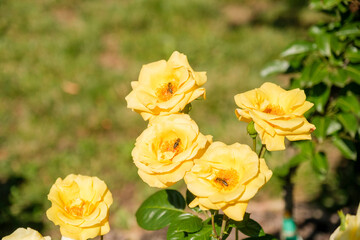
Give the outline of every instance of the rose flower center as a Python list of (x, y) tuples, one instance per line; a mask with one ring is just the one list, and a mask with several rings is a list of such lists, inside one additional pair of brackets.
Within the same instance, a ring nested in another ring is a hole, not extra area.
[(284, 111), (280, 106), (276, 105), (269, 104), (263, 112), (266, 113), (272, 114), (275, 115), (284, 115), (285, 113)]
[(156, 95), (160, 101), (168, 101), (173, 95), (177, 90), (177, 85), (174, 81), (170, 81), (170, 82), (163, 84), (158, 88), (156, 90)]
[(160, 144), (160, 158), (163, 160), (172, 160), (175, 156), (183, 151), (181, 140), (180, 138), (175, 138), (175, 139), (164, 141)]
[(234, 188), (238, 183), (239, 181), (239, 177), (238, 172), (234, 169), (230, 169), (226, 170), (220, 170), (220, 171), (216, 173), (216, 175), (213, 179), (214, 182), (216, 187), (220, 190), (230, 190)]
[(70, 202), (70, 204), (65, 206), (64, 209), (66, 212), (75, 217), (79, 217), (88, 216), (94, 209), (94, 205), (91, 203), (87, 201), (85, 201), (79, 198), (76, 199)]

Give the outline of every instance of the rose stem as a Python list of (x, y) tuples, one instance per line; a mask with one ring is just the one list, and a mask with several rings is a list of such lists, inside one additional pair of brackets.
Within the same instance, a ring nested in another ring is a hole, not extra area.
[(263, 144), (260, 150), (259, 154), (259, 158), (262, 158), (264, 155), (266, 151), (266, 147), (265, 144)]
[(226, 225), (227, 221), (227, 217), (224, 213), (222, 223), (220, 236), (219, 240), (222, 240), (222, 238)]
[(103, 235), (101, 235), (100, 238), (100, 240), (103, 240)]
[(253, 149), (255, 153), (256, 151), (256, 138), (253, 138)]
[(214, 218), (215, 214), (216, 213), (212, 211), (211, 214), (211, 219), (213, 231), (216, 239), (218, 239), (218, 236), (216, 231)]
[(239, 230), (237, 229), (235, 229), (235, 239), (238, 240), (239, 238)]

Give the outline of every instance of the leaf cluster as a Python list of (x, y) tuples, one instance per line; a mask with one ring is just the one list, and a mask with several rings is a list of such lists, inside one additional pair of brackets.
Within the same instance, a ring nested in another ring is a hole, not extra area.
[[(207, 210), (206, 212), (201, 210), (197, 207), (191, 209), (191, 211), (186, 211), (185, 207), (195, 198), (188, 190), (186, 194), (186, 199), (176, 190), (167, 189), (156, 192), (144, 201), (136, 213), (136, 218), (139, 226), (147, 230), (158, 230), (167, 227), (167, 239), (176, 240), (176, 239), (201, 240), (211, 240), (220, 239), (214, 235), (212, 221)], [(232, 229), (239, 231), (248, 236), (246, 239), (262, 239), (267, 240), (276, 239), (269, 235), (265, 234), (262, 228), (257, 222), (250, 218), (250, 214), (246, 213), (242, 221), (237, 221), (231, 220), (227, 221), (221, 240), (224, 240), (228, 237)], [(214, 227), (217, 233), (220, 233), (224, 216), (216, 211), (211, 211), (214, 216)]]

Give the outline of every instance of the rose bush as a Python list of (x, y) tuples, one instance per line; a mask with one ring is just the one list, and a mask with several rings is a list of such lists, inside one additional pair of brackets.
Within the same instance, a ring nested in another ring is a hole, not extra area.
[(184, 107), (195, 99), (205, 94), (205, 88), (198, 88), (203, 85), (207, 80), (205, 72), (196, 72), (191, 68), (185, 55), (175, 51), (171, 56), (168, 61), (162, 60), (145, 65), (141, 69), (138, 81), (133, 81), (131, 84), (133, 89), (127, 97), (126, 95), (127, 107), (141, 114), (145, 121), (157, 115), (165, 115), (178, 112), (184, 109)]
[(304, 91), (299, 89), (295, 89), (287, 91), (272, 83), (266, 82), (260, 88), (235, 95), (235, 101), (239, 109), (235, 110), (236, 116), (242, 121), (249, 122), (253, 121), (255, 128), (259, 135), (262, 143), (266, 145), (267, 150), (271, 151), (284, 150), (285, 146), (284, 142), (285, 136), (289, 141), (304, 140), (312, 139), (310, 133), (315, 130), (315, 126), (307, 121), (303, 114), (313, 106), (313, 103), (306, 101), (306, 97)]
[(150, 121), (149, 125), (136, 140), (135, 146), (132, 152), (132, 156), (135, 164), (138, 168), (138, 173), (142, 180), (153, 187), (164, 188), (172, 185), (184, 177), (185, 173), (190, 170), (193, 165), (193, 158), (202, 153), (211, 137), (207, 137), (200, 133), (197, 124), (186, 114), (173, 114), (166, 116), (161, 116), (154, 118)]
[(51, 238), (47, 236), (45, 237), (44, 237), (37, 231), (30, 228), (24, 229), (26, 228), (18, 228), (11, 234), (2, 238), (2, 240), (51, 240)]
[(192, 208), (198, 205), (202, 210), (217, 209), (221, 209), (229, 217), (237, 221), (241, 221), (245, 213), (249, 201), (266, 182), (271, 178), (272, 174), (265, 163), (264, 159), (259, 159), (256, 153), (251, 150), (249, 146), (236, 143), (232, 145), (227, 145), (220, 142), (214, 142), (209, 147), (205, 153), (198, 159), (194, 160), (195, 166), (185, 175), (184, 179), (190, 192), (191, 192), (197, 197), (188, 205)]
[(348, 214), (345, 217), (344, 221), (341, 226), (338, 227), (330, 237), (330, 240), (359, 240), (360, 238), (360, 205), (359, 205), (356, 216)]
[(46, 213), (48, 218), (56, 225), (60, 225), (61, 234), (66, 237), (77, 240), (84, 240), (108, 233), (110, 229), (108, 221), (109, 208), (113, 201), (112, 195), (104, 182), (96, 177), (93, 177), (70, 174), (63, 180), (59, 177), (51, 188), (48, 197), (52, 204), (51, 208), (48, 209)]

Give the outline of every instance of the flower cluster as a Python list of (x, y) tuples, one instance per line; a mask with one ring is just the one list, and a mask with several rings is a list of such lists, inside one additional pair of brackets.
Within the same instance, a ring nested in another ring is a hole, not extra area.
[[(137, 139), (132, 154), (133, 160), (138, 169), (139, 176), (151, 187), (167, 188), (183, 178), (187, 186), (188, 190), (195, 195), (195, 199), (189, 204), (190, 208), (198, 206), (203, 210), (221, 210), (229, 217), (236, 220), (242, 220), (249, 201), (266, 182), (271, 178), (272, 172), (268, 168), (263, 158), (246, 145), (239, 144), (227, 145), (221, 142), (212, 142), (212, 137), (201, 134), (196, 124), (187, 114), (183, 113), (185, 107), (198, 97), (205, 96), (205, 88), (200, 88), (206, 81), (206, 74), (202, 72), (195, 72), (190, 66), (185, 55), (174, 52), (168, 61), (163, 60), (148, 64), (142, 67), (138, 81), (131, 83), (133, 89), (126, 99), (128, 108), (141, 114), (144, 120), (149, 120), (148, 126)], [(310, 134), (316, 127), (306, 121), (302, 114), (314, 105), (306, 101), (304, 92), (298, 89), (286, 91), (271, 83), (266, 83), (259, 88), (245, 93), (235, 95), (235, 100), (240, 109), (236, 109), (236, 114), (241, 121), (254, 122), (254, 127), (264, 145), (270, 151), (285, 149), (284, 136), (292, 141), (296, 140), (311, 139)]]

